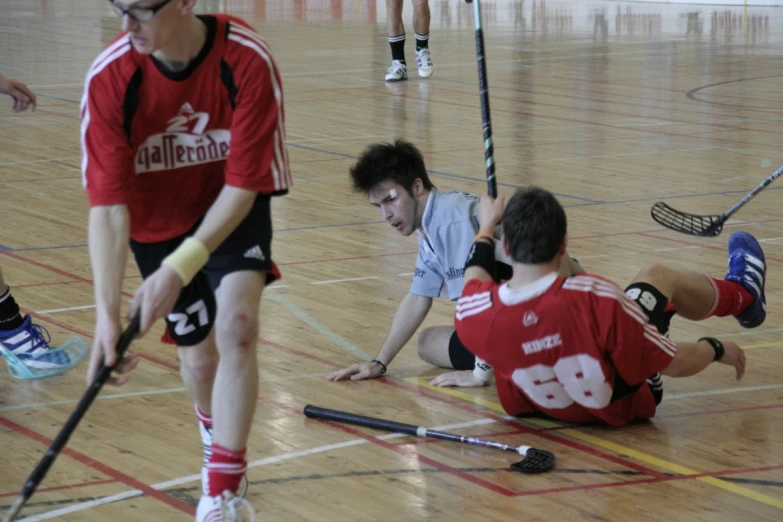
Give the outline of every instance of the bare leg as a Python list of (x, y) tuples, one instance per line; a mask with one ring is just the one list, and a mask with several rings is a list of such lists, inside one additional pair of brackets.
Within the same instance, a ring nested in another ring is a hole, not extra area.
[(214, 443), (237, 452), (246, 447), (257, 401), (258, 388), (257, 343), (259, 335), (259, 309), (266, 276), (265, 272), (240, 271), (224, 276), (217, 294), (216, 343), (219, 357), (212, 399)]
[(450, 339), (455, 330), (455, 327), (431, 327), (423, 330), (419, 333), (417, 345), (418, 353), (421, 359), (429, 363), (442, 368), (453, 368), (449, 353), (449, 345)]
[(205, 340), (195, 346), (179, 348), (180, 368), (180, 374), (190, 397), (203, 413), (212, 415), (212, 395), (218, 361), (218, 355), (215, 343), (215, 333), (213, 329)]
[(703, 274), (692, 272), (674, 270), (661, 265), (651, 265), (642, 269), (632, 282), (645, 282), (651, 284), (667, 297), (677, 308), (677, 314), (691, 320), (700, 320), (705, 319), (713, 308), (716, 299), (715, 290), (707, 277)]
[(386, 4), (387, 10), (387, 17), (386, 21), (387, 29), (387, 35), (391, 37), (402, 35), (405, 31), (402, 19), (403, 0), (387, 0)]
[(430, 26), (430, 9), (428, 4), (428, 0), (414, 0), (414, 13), (413, 24), (415, 32), (420, 35), (425, 35), (429, 34)]

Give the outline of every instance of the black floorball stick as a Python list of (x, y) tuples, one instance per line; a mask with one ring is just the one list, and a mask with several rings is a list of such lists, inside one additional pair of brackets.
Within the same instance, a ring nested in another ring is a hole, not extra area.
[(696, 215), (677, 210), (662, 202), (655, 203), (651, 210), (652, 218), (660, 224), (672, 230), (685, 234), (704, 237), (715, 237), (721, 234), (724, 224), (731, 216), (783, 173), (783, 166), (781, 166), (728, 210), (722, 214), (716, 215)]
[(485, 158), (487, 170), (486, 174), (488, 187), (488, 193), (491, 198), (497, 198), (497, 190), (494, 157), (494, 151), (492, 137), (491, 120), (486, 67), (485, 53), (481, 14), (480, 7), (480, 0), (466, 0), (466, 3), (474, 3), (474, 17), (476, 48), (479, 86), (481, 105), (485, 154)]
[(539, 473), (549, 471), (554, 468), (556, 459), (553, 453), (528, 446), (516, 446), (503, 444), (495, 441), (491, 441), (437, 431), (418, 426), (377, 418), (364, 416), (342, 411), (327, 409), (311, 405), (307, 405), (304, 409), (305, 416), (311, 418), (356, 425), (373, 429), (404, 434), (426, 438), (432, 438), (497, 449), (516, 453), (524, 456), (523, 460), (510, 466), (515, 470), (524, 473)]
[(116, 346), (117, 362), (114, 366), (108, 367), (102, 365), (92, 383), (87, 389), (74, 410), (50, 446), (28, 478), (19, 494), (4, 517), (2, 522), (9, 522), (13, 521), (40, 484), (75, 430), (78, 424), (100, 391), (102, 387), (109, 378), (115, 366), (123, 358), (124, 354), (139, 331), (140, 327), (140, 315), (137, 313), (120, 337)]

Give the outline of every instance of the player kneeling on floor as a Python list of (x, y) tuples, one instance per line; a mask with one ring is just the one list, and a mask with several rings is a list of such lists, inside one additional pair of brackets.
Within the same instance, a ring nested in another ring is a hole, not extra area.
[[(541, 414), (563, 421), (578, 424), (604, 422), (616, 427), (653, 416), (663, 394), (660, 374), (676, 378), (696, 375), (714, 361), (734, 367), (737, 380), (745, 373), (745, 354), (737, 344), (706, 337), (690, 342), (674, 343), (666, 337), (673, 314), (696, 321), (715, 316), (734, 316), (745, 329), (760, 326), (766, 317), (764, 286), (767, 269), (763, 252), (755, 238), (746, 232), (735, 232), (728, 241), (729, 271), (722, 280), (698, 273), (675, 270), (658, 264), (643, 268), (625, 291), (602, 277), (583, 273), (564, 278), (556, 273), (567, 248), (567, 224), (564, 210), (552, 194), (535, 186), (519, 189), (504, 210), (503, 198), (482, 197), (479, 208), (480, 229), (466, 263), (464, 289), (456, 307), (455, 322), (458, 335), (468, 349), (494, 367), (500, 403), (510, 415)], [(494, 263), (493, 230), (502, 220), (503, 246), (512, 260), (513, 277), (500, 285), (490, 276)]]

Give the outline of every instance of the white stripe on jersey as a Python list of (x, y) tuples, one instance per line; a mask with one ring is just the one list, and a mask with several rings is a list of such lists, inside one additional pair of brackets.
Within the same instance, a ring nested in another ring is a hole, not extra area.
[(81, 166), (83, 187), (87, 188), (87, 179), (86, 175), (88, 164), (88, 156), (86, 146), (86, 135), (90, 122), (89, 101), (89, 89), (91, 80), (102, 71), (107, 66), (130, 50), (131, 46), (129, 40), (125, 38), (121, 38), (104, 50), (94, 61), (87, 73), (83, 95), (80, 106), (82, 114), (81, 131), (80, 129), (81, 137), (82, 161)]
[(276, 191), (288, 188), (291, 181), (287, 150), (285, 144), (286, 135), (283, 114), (283, 108), (282, 91), (278, 82), (276, 67), (272, 59), (271, 54), (266, 44), (260, 36), (255, 33), (235, 24), (230, 24), (229, 39), (256, 51), (266, 62), (269, 70), (278, 112), (278, 127), (274, 134), (274, 156), (271, 163), (271, 167)]
[(455, 316), (457, 320), (462, 320), (463, 318), (478, 314), (492, 307), (491, 291), (486, 291), (478, 294), (463, 297), (457, 300), (456, 311)]
[(491, 291), (486, 291), (480, 293), (468, 296), (460, 297), (457, 302), (457, 308), (459, 309), (461, 305), (466, 305), (471, 302), (477, 300), (484, 299), (491, 295)]
[(491, 298), (488, 296), (483, 299), (478, 300), (468, 303), (458, 304), (455, 311), (462, 312), (466, 312), (473, 309), (483, 306), (488, 302), (491, 302)]
[(626, 295), (615, 285), (599, 279), (587, 276), (576, 276), (567, 280), (561, 288), (589, 293), (603, 297), (614, 299), (620, 304), (622, 309), (631, 317), (644, 326), (644, 337), (663, 351), (673, 357), (676, 351), (676, 344), (661, 334), (649, 321), (641, 306)]
[(492, 307), (492, 302), (488, 299), (487, 301), (480, 303), (479, 302), (480, 306), (463, 311), (458, 311), (454, 314), (457, 320), (461, 320), (467, 317), (478, 314)]
[[(252, 40), (267, 54), (261, 54), (270, 66), (272, 73), (278, 73), (276, 66), (271, 57), (271, 53), (265, 40), (257, 33), (242, 26), (235, 24), (229, 24), (230, 32), (234, 32)], [(291, 184), (288, 152), (285, 146), (286, 134), (285, 124), (281, 124), (279, 129), (282, 133), (278, 136), (279, 144), (279, 149), (276, 151), (279, 156), (282, 152), (281, 164), (284, 160), (287, 170), (287, 185)], [(282, 99), (282, 91), (278, 83), (278, 79), (276, 74), (272, 74), (272, 81), (274, 89), (280, 93)], [(279, 116), (282, 121), (283, 108), (282, 103), (279, 103)]]

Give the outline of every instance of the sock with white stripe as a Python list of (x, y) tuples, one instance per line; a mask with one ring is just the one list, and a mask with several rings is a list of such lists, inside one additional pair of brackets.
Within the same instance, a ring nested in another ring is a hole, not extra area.
[(10, 287), (6, 286), (5, 290), (0, 293), (0, 330), (8, 331), (17, 329), (23, 325), (24, 321), (23, 317), (21, 315), (19, 307), (11, 294)]
[(428, 48), (428, 45), (429, 33), (422, 35), (415, 33), (416, 45), (416, 49), (417, 51), (423, 48)]
[(388, 40), (390, 44), (392, 56), (392, 60), (397, 60), (404, 64), (406, 63), (405, 58), (404, 48), (405, 44), (405, 34), (403, 33), (402, 35), (394, 36), (389, 36)]
[(752, 302), (753, 298), (749, 292), (741, 285), (732, 281), (720, 280), (707, 276), (715, 291), (715, 301), (711, 310), (705, 318), (713, 316), (721, 317), (738, 315), (745, 311)]
[(236, 494), (238, 490), (247, 467), (247, 463), (245, 459), (246, 449), (235, 451), (216, 444), (212, 444), (212, 455), (207, 465), (208, 471), (210, 496), (219, 496), (225, 491), (230, 491)]

